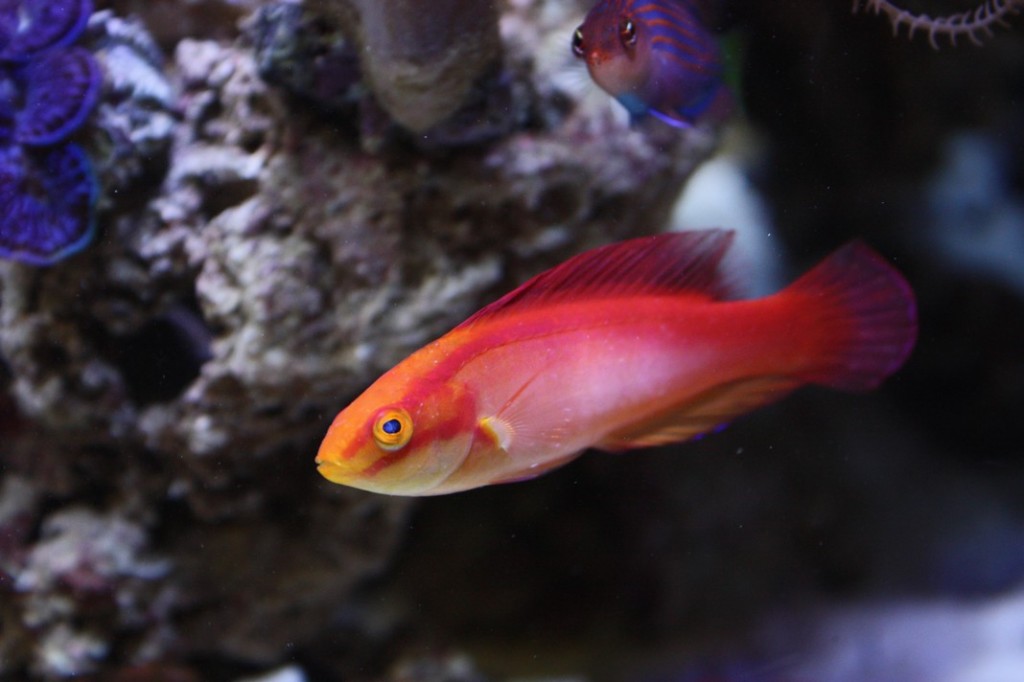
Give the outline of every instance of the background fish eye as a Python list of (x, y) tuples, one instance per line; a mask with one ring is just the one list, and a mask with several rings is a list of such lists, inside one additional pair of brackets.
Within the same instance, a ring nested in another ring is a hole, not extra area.
[(622, 20), (620, 27), (620, 38), (624, 46), (631, 47), (636, 44), (636, 28), (634, 22), (627, 17)]
[(572, 39), (572, 50), (575, 55), (582, 58), (584, 55), (584, 49), (583, 44), (584, 40), (581, 28), (577, 28), (574, 33)]

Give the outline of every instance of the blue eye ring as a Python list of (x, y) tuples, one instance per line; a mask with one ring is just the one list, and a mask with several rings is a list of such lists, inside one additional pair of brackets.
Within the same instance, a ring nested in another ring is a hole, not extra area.
[(379, 413), (373, 423), (372, 430), (372, 435), (377, 445), (384, 450), (394, 451), (402, 448), (410, 441), (413, 433), (413, 426), (412, 419), (408, 412), (401, 408), (386, 408)]

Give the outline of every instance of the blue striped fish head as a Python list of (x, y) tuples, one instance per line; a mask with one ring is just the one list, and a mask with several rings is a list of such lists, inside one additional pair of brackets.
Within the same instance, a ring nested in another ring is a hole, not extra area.
[(575, 55), (586, 62), (591, 77), (604, 90), (614, 97), (621, 99), (644, 98), (643, 87), (649, 79), (651, 64), (651, 52), (633, 15), (632, 8), (633, 3), (620, 0), (602, 0), (593, 7), (573, 35), (572, 48)]
[(721, 55), (714, 35), (704, 21), (707, 11), (705, 6), (692, 0), (601, 0), (590, 11), (573, 35), (572, 48), (575, 55), (586, 62), (591, 77), (604, 90), (617, 99), (635, 116), (652, 114), (673, 125), (685, 127), (723, 100), (725, 93)]

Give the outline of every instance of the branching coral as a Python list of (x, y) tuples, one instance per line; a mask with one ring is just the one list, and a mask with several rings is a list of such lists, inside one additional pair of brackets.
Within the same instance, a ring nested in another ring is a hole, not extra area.
[(90, 162), (80, 147), (67, 138), (84, 123), (98, 101), (103, 76), (93, 56), (87, 50), (69, 45), (80, 36), (92, 11), (92, 0), (51, 0), (47, 2), (5, 2), (0, 5), (0, 256), (36, 264), (50, 264), (84, 247), (92, 238), (96, 185)]
[(919, 30), (927, 33), (932, 46), (937, 49), (939, 36), (946, 37), (954, 46), (957, 39), (965, 36), (977, 45), (982, 45), (982, 37), (991, 37), (994, 27), (1006, 25), (1006, 20), (1010, 15), (1018, 13), (1024, 4), (1021, 0), (986, 0), (974, 9), (944, 16), (932, 17), (926, 14), (916, 14), (900, 7), (887, 0), (854, 0), (854, 12), (858, 11), (863, 5), (866, 10), (885, 14), (892, 24), (894, 35), (898, 33), (901, 26), (906, 26), (910, 38)]

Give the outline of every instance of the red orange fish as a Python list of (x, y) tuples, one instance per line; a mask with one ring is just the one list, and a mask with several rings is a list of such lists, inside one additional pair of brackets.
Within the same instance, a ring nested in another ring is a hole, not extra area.
[(843, 247), (781, 292), (757, 300), (728, 300), (728, 277), (721, 264), (734, 236), (731, 231), (711, 230), (640, 238), (588, 251), (530, 280), (388, 371), (334, 419), (316, 458), (320, 474), (333, 482), (390, 495), (436, 495), (533, 477), (568, 462), (587, 448), (620, 450), (686, 440), (715, 429), (743, 413), (780, 398), (802, 384), (813, 383), (848, 390), (872, 389), (902, 365), (916, 340), (916, 304), (904, 277), (859, 241)]

